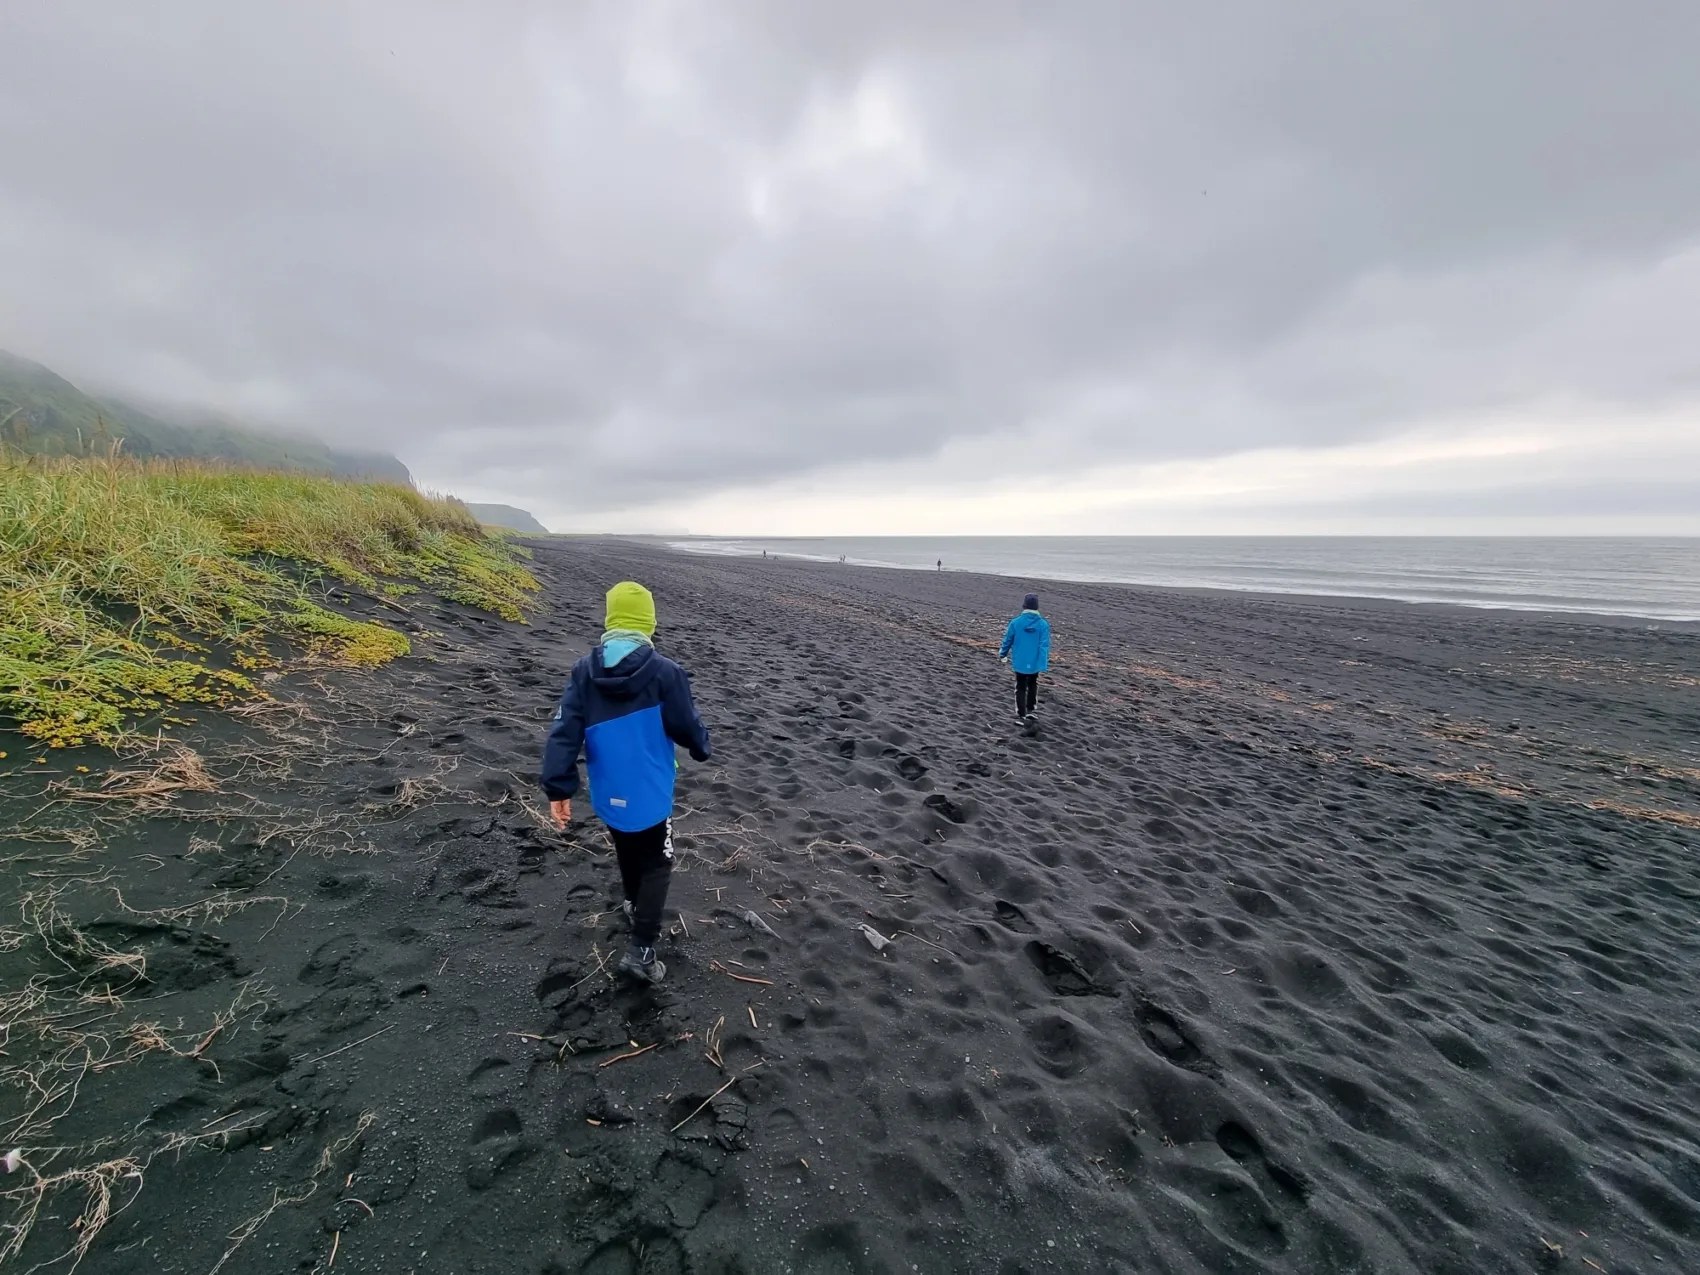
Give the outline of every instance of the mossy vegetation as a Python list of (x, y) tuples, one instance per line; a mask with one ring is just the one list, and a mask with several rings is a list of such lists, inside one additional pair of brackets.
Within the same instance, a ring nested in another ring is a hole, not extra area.
[(410, 652), (408, 637), (387, 624), (342, 617), (314, 600), (315, 586), (330, 580), (371, 594), (402, 615), (405, 597), (419, 589), (520, 622), (537, 583), (523, 565), (524, 551), (485, 531), (458, 501), (424, 496), (409, 487), (304, 474), (230, 469), (206, 464), (102, 458), (40, 458), (0, 452), (0, 716), (10, 717), (25, 734), (51, 746), (112, 740), (133, 715), (179, 704), (226, 704), (263, 694), (251, 675), (272, 660), (274, 638), (312, 655), (370, 667)]
[(317, 654), (329, 654), (355, 665), (374, 667), (411, 652), (411, 644), (405, 635), (379, 624), (353, 620), (309, 603), (285, 617), (288, 623), (309, 637), (310, 648)]

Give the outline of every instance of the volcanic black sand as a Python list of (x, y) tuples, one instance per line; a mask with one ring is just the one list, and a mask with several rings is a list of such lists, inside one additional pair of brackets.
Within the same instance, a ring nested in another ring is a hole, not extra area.
[[(135, 1163), (109, 1175), (116, 1214), (92, 1244), (84, 1272), (1680, 1272), (1700, 1269), (1700, 634), (1632, 622), (1058, 584), (1040, 588), (1055, 630), (1055, 672), (1043, 681), (1038, 733), (1015, 721), (995, 642), (1030, 581), (687, 556), (616, 542), (535, 542), (546, 602), (527, 628), (415, 599), (416, 655), (372, 674), (319, 670), (276, 683), (279, 706), (239, 721), (176, 730), (204, 762), (170, 747), (124, 759), (55, 753), (45, 765), (8, 737), (9, 900), (0, 959), (8, 991), (33, 974), (43, 1002), (11, 1026), (6, 1065), (37, 1065), (46, 1105), (12, 1073), (1, 1136), (43, 1174), (102, 1158)], [(666, 985), (655, 991), (616, 986), (605, 969), (624, 944), (616, 872), (602, 830), (582, 811), (564, 838), (540, 818), (534, 781), (541, 737), (570, 664), (596, 639), (603, 590), (631, 576), (654, 590), (662, 649), (693, 672), (716, 756), (682, 765)], [(75, 1242), (81, 1189), (49, 1195), (19, 1268)], [(58, 1071), (21, 1023), (58, 1012)]]

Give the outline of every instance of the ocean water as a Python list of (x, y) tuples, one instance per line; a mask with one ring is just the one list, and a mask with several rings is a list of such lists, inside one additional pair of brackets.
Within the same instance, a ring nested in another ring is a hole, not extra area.
[(1700, 538), (1588, 537), (1008, 537), (674, 538), (666, 543), (691, 553), (746, 556), (770, 555), (904, 569), (945, 569), (1011, 576), (1033, 581), (1106, 582), (1332, 596), (1349, 596), (1539, 611), (1628, 616), (1670, 621), (1700, 621)]

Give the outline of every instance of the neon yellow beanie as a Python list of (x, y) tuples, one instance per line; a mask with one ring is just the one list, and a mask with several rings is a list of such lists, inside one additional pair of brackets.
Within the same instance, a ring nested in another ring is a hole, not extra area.
[(606, 594), (606, 629), (611, 630), (629, 630), (639, 632), (652, 637), (656, 627), (656, 616), (654, 600), (649, 590), (637, 583), (626, 581), (614, 585)]

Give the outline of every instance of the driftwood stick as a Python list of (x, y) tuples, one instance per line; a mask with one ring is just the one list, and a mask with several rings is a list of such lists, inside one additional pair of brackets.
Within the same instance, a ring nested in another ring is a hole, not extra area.
[[(718, 1097), (739, 1080), (744, 1073), (730, 1079), (706, 1099), (695, 1109), (668, 1132), (676, 1132), (705, 1109)], [(745, 1069), (745, 1073), (761, 1065), (766, 1060), (761, 1060)]]
[(394, 1023), (362, 1038), (310, 1061), (309, 1065), (320, 1062), (352, 1049), (393, 1029)]
[(616, 1062), (640, 1056), (658, 1047), (659, 1042), (611, 1057), (598, 1063), (599, 1068), (604, 1068)]

